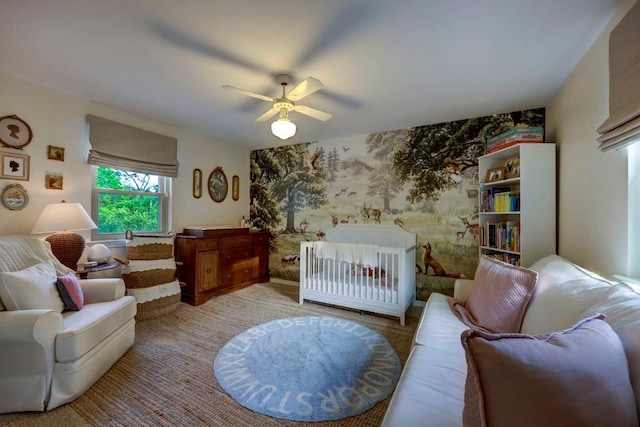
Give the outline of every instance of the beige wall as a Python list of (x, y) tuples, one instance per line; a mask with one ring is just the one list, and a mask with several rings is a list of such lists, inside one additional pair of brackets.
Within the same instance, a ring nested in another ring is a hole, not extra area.
[(636, 0), (629, 0), (619, 15), (615, 17), (582, 60), (547, 107), (546, 114), (546, 141), (558, 143), (558, 229), (559, 255), (607, 276), (617, 273), (624, 274), (628, 271), (627, 170), (627, 149), (603, 154), (598, 150), (596, 140), (598, 136), (596, 129), (608, 117), (608, 37), (611, 30)]
[[(0, 234), (28, 234), (45, 205), (62, 200), (80, 202), (89, 212), (91, 204), (91, 168), (86, 162), (89, 146), (84, 117), (88, 113), (177, 138), (180, 167), (179, 177), (173, 180), (173, 209), (172, 228), (178, 232), (188, 225), (219, 224), (238, 224), (242, 215), (249, 216), (249, 151), (219, 142), (81, 98), (59, 92), (31, 83), (0, 74), (0, 116), (15, 114), (27, 122), (33, 131), (34, 139), (20, 153), (30, 155), (30, 181), (0, 180), (0, 190), (9, 183), (19, 183), (27, 190), (30, 200), (26, 208), (20, 211), (10, 211), (0, 205)], [(212, 202), (205, 188), (201, 199), (192, 198), (192, 168), (201, 168), (205, 180), (215, 166), (221, 166), (226, 174), (230, 184), (232, 175), (240, 175), (240, 200), (232, 201), (230, 195), (221, 203)], [(64, 176), (64, 187), (63, 191), (46, 189), (44, 183), (44, 175), (50, 172), (55, 172)], [(65, 146), (65, 162), (60, 162), (47, 159), (47, 145)], [(12, 149), (0, 148), (4, 152), (18, 152)], [(89, 233), (84, 233), (86, 238), (90, 237)]]

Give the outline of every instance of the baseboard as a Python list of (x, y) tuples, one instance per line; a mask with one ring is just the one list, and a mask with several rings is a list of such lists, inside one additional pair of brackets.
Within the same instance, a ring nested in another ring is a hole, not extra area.
[(295, 281), (291, 281), (283, 279), (273, 278), (273, 276), (270, 280), (271, 282), (281, 284), (290, 286), (299, 287), (299, 282)]

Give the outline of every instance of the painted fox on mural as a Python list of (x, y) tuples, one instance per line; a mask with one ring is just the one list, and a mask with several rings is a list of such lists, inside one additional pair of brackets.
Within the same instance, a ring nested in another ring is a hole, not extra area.
[(429, 266), (433, 271), (435, 276), (442, 276), (456, 278), (463, 278), (466, 276), (464, 274), (456, 273), (447, 273), (440, 263), (433, 258), (431, 254), (432, 252), (432, 248), (430, 243), (427, 244), (420, 247), (423, 249), (423, 254), (422, 259), (425, 266), (424, 271), (424, 275), (428, 274)]

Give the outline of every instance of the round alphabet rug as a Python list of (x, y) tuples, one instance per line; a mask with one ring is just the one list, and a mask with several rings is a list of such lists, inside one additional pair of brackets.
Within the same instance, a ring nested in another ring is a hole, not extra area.
[(298, 421), (323, 421), (340, 419), (362, 413), (384, 399), (393, 391), (401, 373), (401, 364), (396, 352), (384, 336), (366, 327), (350, 321), (331, 317), (307, 317), (279, 319), (253, 327), (231, 339), (218, 353), (213, 364), (214, 373), (222, 388), (235, 400), (242, 405), (257, 412), (279, 418)]

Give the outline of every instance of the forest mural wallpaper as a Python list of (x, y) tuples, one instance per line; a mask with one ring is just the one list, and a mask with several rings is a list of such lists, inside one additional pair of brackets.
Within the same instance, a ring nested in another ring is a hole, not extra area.
[[(452, 295), (454, 279), (458, 277), (473, 278), (478, 260), (478, 238), (469, 231), (478, 221), (478, 157), (485, 153), (487, 139), (518, 125), (544, 127), (545, 109), (541, 108), (337, 139), (283, 146), (251, 152), (251, 220), (255, 226), (269, 230), (271, 237), (270, 269), (272, 278), (295, 281), (299, 279), (299, 242), (321, 240), (326, 231), (340, 223), (396, 224), (417, 235), (416, 266), (416, 298), (425, 301), (433, 290)], [(433, 257), (443, 266), (445, 271), (435, 272), (421, 261), (425, 250), (430, 250)]]

